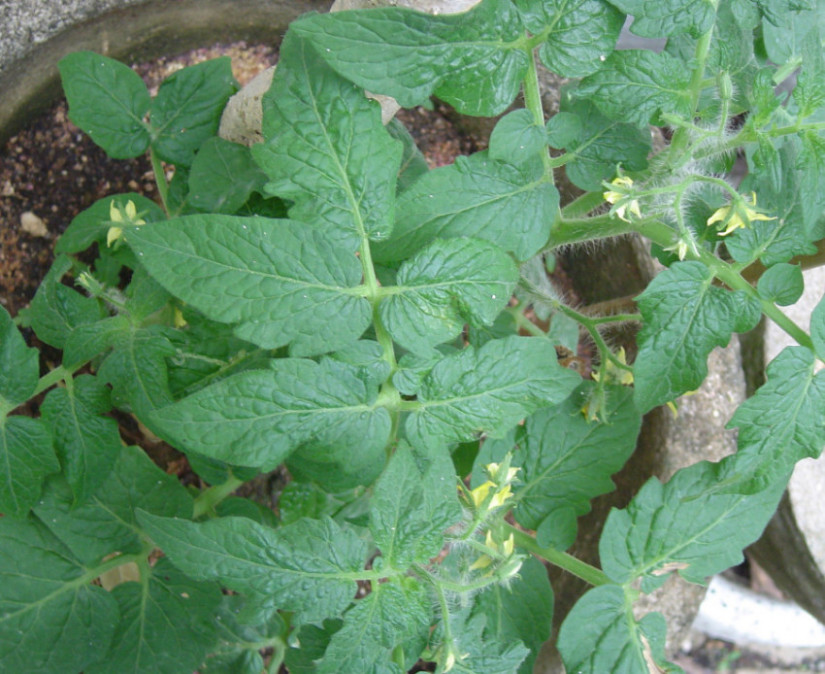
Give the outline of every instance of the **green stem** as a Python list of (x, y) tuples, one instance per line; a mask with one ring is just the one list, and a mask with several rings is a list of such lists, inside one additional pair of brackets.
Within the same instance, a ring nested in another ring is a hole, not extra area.
[(273, 648), (273, 653), (267, 668), (267, 674), (277, 674), (285, 658), (286, 646), (285, 642), (279, 637), (268, 641), (266, 645)]
[(604, 214), (588, 218), (560, 219), (552, 225), (550, 236), (544, 247), (545, 252), (559, 246), (591, 241), (628, 234), (638, 227), (637, 223), (632, 224), (608, 214)]
[(168, 202), (168, 185), (165, 172), (161, 161), (153, 147), (150, 151), (150, 158), (154, 176), (158, 191), (162, 204), (163, 209), (167, 216), (169, 215)]
[(606, 202), (601, 191), (595, 191), (593, 192), (588, 192), (580, 196), (562, 208), (562, 217), (568, 220), (574, 220), (586, 215)]
[(223, 483), (210, 487), (202, 492), (195, 500), (193, 510), (193, 518), (195, 519), (214, 512), (215, 507), (229, 496), (245, 482), (230, 473), (230, 477)]
[(513, 534), (516, 545), (541, 558), (563, 569), (594, 586), (604, 585), (613, 583), (607, 575), (599, 569), (584, 562), (567, 553), (550, 548), (541, 548), (533, 537), (511, 525), (505, 524), (508, 531)]
[(87, 361), (82, 363), (68, 368), (63, 365), (57, 367), (40, 378), (36, 387), (30, 398), (34, 398), (41, 393), (69, 377), (76, 371), (82, 367)]
[[(523, 80), (523, 86), (525, 105), (532, 115), (536, 125), (543, 128), (545, 124), (544, 113), (541, 96), (535, 59), (535, 54), (532, 49), (527, 52), (528, 60), (528, 71)], [(546, 176), (550, 183), (554, 183), (553, 167), (551, 158), (546, 147), (542, 153), (542, 159)]]

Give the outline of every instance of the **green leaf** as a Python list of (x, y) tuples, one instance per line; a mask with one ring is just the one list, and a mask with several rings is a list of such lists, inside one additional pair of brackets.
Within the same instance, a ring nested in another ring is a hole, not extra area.
[(438, 344), (452, 340), (462, 332), (465, 322), (489, 326), (508, 303), (519, 278), (518, 270), (511, 257), (494, 244), (478, 239), (456, 238), (435, 241), (402, 265), (398, 273), (395, 287), (388, 288), (390, 295), (379, 304), (379, 316), (386, 329), (397, 343), (413, 352), (427, 353)]
[(89, 375), (83, 375), (64, 388), (56, 388), (49, 392), (41, 407), (42, 418), (51, 427), (55, 448), (65, 476), (72, 489), (75, 504), (83, 503), (106, 480), (116, 461), (122, 446), (117, 421), (100, 415), (110, 410), (108, 390), (98, 379)]
[(66, 366), (77, 365), (105, 352), (120, 340), (125, 339), (132, 329), (132, 323), (126, 315), (118, 315), (97, 321), (95, 323), (83, 324), (75, 328), (69, 336), (64, 347), (63, 361)]
[(417, 146), (414, 139), (406, 128), (397, 118), (393, 118), (386, 126), (388, 133), (394, 138), (402, 142), (403, 148), (401, 163), (398, 174), (396, 189), (399, 193), (407, 189), (415, 180), (429, 171), (429, 166), (426, 159)]
[(290, 29), (316, 46), (323, 58), (343, 76), (369, 91), (392, 96), (404, 107), (414, 107), (434, 95), (453, 106), (460, 114), (494, 116), (504, 111), (517, 95), (522, 78), (527, 71), (528, 59), (519, 40), (524, 34), (518, 12), (508, 0), (485, 0), (469, 11), (455, 15), (431, 15), (400, 8), (378, 8), (368, 12), (341, 12), (309, 15), (293, 23)]
[(87, 51), (69, 53), (58, 64), (65, 94), (69, 104), (69, 119), (89, 135), (92, 140), (113, 159), (126, 159), (142, 155), (150, 144), (150, 134), (144, 119), (150, 107), (151, 99), (146, 86), (138, 75), (127, 66), (110, 58)]
[(492, 340), (477, 350), (469, 346), (458, 354), (441, 359), (424, 378), (418, 394), (418, 402), (406, 422), (406, 432), (416, 446), (475, 439), (482, 432), (498, 438), (524, 418), (541, 407), (558, 403), (565, 399), (581, 381), (577, 374), (558, 365), (554, 347), (545, 339), (513, 336), (502, 340)]
[(501, 644), (509, 644), (521, 641), (530, 651), (518, 669), (518, 674), (532, 674), (534, 664), (542, 644), (550, 638), (554, 603), (554, 596), (546, 568), (537, 558), (529, 557), (523, 563), (517, 576), (506, 586), (494, 584), (476, 597), (473, 613), (486, 615), (487, 620), (484, 632), (485, 638)]
[(354, 367), (328, 359), (320, 363), (302, 359), (278, 359), (271, 362), (271, 369), (243, 372), (223, 380), (155, 413), (152, 417), (162, 435), (180, 447), (242, 466), (274, 468), (298, 447), (311, 447), (314, 454), (378, 458), (388, 440), (390, 432), (390, 416), (384, 407), (376, 406), (377, 387), (366, 385)]
[(360, 290), (362, 271), (357, 257), (334, 245), (317, 230), (295, 221), (220, 215), (192, 215), (130, 230), (125, 237), (151, 274), (171, 292), (213, 320), (234, 324), (237, 336), (267, 349), (290, 344), (291, 355), (313, 355), (341, 348), (357, 339), (371, 322), (371, 306)]
[(102, 198), (73, 218), (69, 226), (57, 241), (55, 248), (56, 253), (77, 253), (85, 250), (94, 243), (105, 244), (108, 232), (112, 224), (110, 220), (110, 210), (112, 202), (121, 207), (125, 207), (130, 200), (135, 204), (138, 217), (149, 223), (165, 219), (165, 215), (162, 209), (154, 202), (141, 195), (134, 193), (126, 193)]
[(679, 262), (657, 276), (636, 300), (644, 320), (644, 325), (639, 335), (639, 353), (634, 367), (636, 404), (643, 413), (686, 392), (697, 389), (707, 374), (707, 356), (714, 347), (727, 345), (733, 332), (745, 332), (754, 326), (760, 317), (760, 307), (740, 291), (732, 292), (713, 285), (713, 273), (704, 265), (697, 262)]
[(804, 281), (802, 271), (800, 266), (787, 263), (777, 263), (766, 270), (758, 280), (757, 289), (762, 297), (781, 306), (786, 306), (796, 303), (802, 295), (804, 288)]
[(190, 66), (177, 71), (163, 81), (151, 106), (152, 147), (164, 161), (184, 166), (190, 166), (197, 150), (203, 142), (217, 133), (221, 115), (228, 100), (239, 88), (233, 76), (230, 57), (222, 57)]
[(799, 116), (800, 120), (810, 115), (825, 104), (825, 85), (823, 81), (825, 77), (825, 58), (823, 58), (821, 42), (819, 31), (811, 31), (802, 46), (803, 54), (803, 64), (793, 91), (793, 96), (800, 109)]
[[(439, 553), (444, 543), (444, 531), (462, 516), (457, 497), (455, 469), (448, 453), (444, 449), (424, 450), (421, 455), (416, 456), (406, 443), (401, 443), (375, 486), (370, 503), (370, 529), (385, 561), (394, 569), (404, 569), (415, 563), (425, 563)], [(426, 465), (419, 465), (416, 461), (423, 461)]]
[(49, 428), (43, 420), (21, 416), (0, 417), (0, 506), (0, 512), (8, 516), (24, 516), (40, 497), (43, 481), (47, 476), (60, 470), (60, 466), (55, 454)]
[(60, 674), (83, 671), (94, 661), (104, 657), (118, 620), (117, 602), (103, 588), (90, 584), (94, 577), (45, 526), (33, 519), (19, 520), (0, 518), (0, 603), (0, 660), (4, 671), (37, 674)]
[(716, 14), (714, 5), (706, 0), (666, 0), (653, 3), (642, 0), (607, 0), (624, 13), (635, 17), (630, 31), (637, 35), (650, 38), (665, 37), (688, 33), (694, 37), (699, 37), (713, 26)]
[(85, 296), (60, 283), (62, 276), (72, 268), (71, 260), (64, 256), (59, 256), (55, 261), (39, 287), (31, 303), (29, 316), (32, 327), (40, 340), (57, 348), (63, 348), (66, 340), (73, 329), (79, 325), (94, 322), (102, 316), (97, 300)]
[(622, 588), (611, 585), (604, 585), (590, 590), (578, 601), (563, 622), (559, 632), (558, 647), (567, 671), (583, 674), (677, 672), (682, 670), (665, 661), (664, 650), (666, 634), (666, 625), (661, 613), (647, 614), (638, 622), (634, 619), (630, 604)]
[(316, 663), (323, 655), (333, 634), (341, 628), (342, 621), (338, 619), (325, 620), (322, 625), (303, 624), (297, 632), (297, 638), (292, 646), (287, 648), (285, 658), (285, 664), (290, 674), (316, 674)]
[(119, 605), (121, 617), (114, 634), (111, 647), (102, 660), (86, 668), (84, 674), (120, 674), (126, 672), (137, 674), (181, 674), (196, 670), (217, 640), (215, 614), (221, 601), (220, 588), (214, 583), (197, 583), (179, 573), (166, 559), (160, 559), (154, 567), (147, 583), (127, 582), (115, 587), (111, 594)]
[(816, 361), (810, 350), (802, 347), (790, 347), (783, 350), (767, 367), (767, 380), (755, 394), (739, 406), (727, 426), (739, 428), (737, 461), (729, 466), (730, 470), (719, 475), (719, 479), (732, 481), (734, 490), (748, 493), (766, 488), (785, 479), (796, 462), (807, 457), (818, 458), (825, 446), (825, 429), (821, 421), (825, 412), (825, 372), (816, 372)]
[(557, 147), (563, 147), (568, 153), (568, 161), (565, 166), (566, 175), (576, 186), (589, 191), (602, 190), (602, 181), (615, 176), (617, 164), (630, 171), (638, 171), (647, 168), (647, 157), (651, 149), (649, 129), (605, 117), (592, 102), (564, 96), (561, 103), (563, 111), (548, 122), (548, 128), (553, 120), (569, 114), (576, 123), (568, 117), (562, 121), (571, 130), (558, 134)]
[(192, 512), (192, 498), (181, 485), (176, 476), (167, 474), (161, 469), (138, 447), (122, 447), (117, 458), (117, 462), (106, 480), (86, 503), (75, 506), (72, 494), (67, 485), (59, 479), (50, 480), (41, 500), (35, 509), (36, 514), (79, 559), (87, 563), (99, 562), (103, 557), (113, 552), (139, 553), (143, 542), (140, 528), (136, 522), (136, 508), (162, 516), (190, 516)]
[(578, 78), (591, 74), (599, 69), (606, 58), (614, 49), (624, 22), (624, 16), (608, 3), (601, 0), (549, 0), (514, 0), (530, 33), (546, 37), (539, 52), (542, 62), (553, 72), (564, 77)]
[(352, 672), (401, 674), (401, 669), (391, 665), (390, 659), (393, 649), (407, 641), (426, 634), (431, 622), (431, 603), (427, 592), (415, 578), (405, 578), (399, 583), (394, 582), (375, 584), (371, 593), (356, 603), (344, 616), (343, 626), (332, 637), (324, 655), (316, 667), (317, 674), (348, 674)]
[(378, 342), (370, 340), (359, 340), (344, 348), (329, 355), (331, 359), (354, 366), (358, 369), (358, 375), (368, 388), (378, 386), (384, 383), (389, 376), (392, 368), (386, 359), (383, 349)]
[(539, 158), (518, 167), (490, 159), (485, 151), (466, 157), (458, 157), (455, 163), (432, 171), (422, 176), (406, 191), (399, 196), (396, 211), (397, 218), (392, 238), (373, 247), (374, 258), (381, 263), (397, 262), (406, 259), (437, 238), (473, 237), (491, 241), (521, 260), (530, 258), (547, 243), (552, 218), (547, 217), (558, 209), (559, 195), (555, 187), (547, 181)]
[(4, 415), (25, 401), (33, 394), (39, 380), (39, 352), (34, 348), (27, 347), (23, 338), (6, 309), (0, 304), (0, 424)]
[(825, 298), (822, 298), (812, 312), (811, 317), (810, 333), (817, 356), (821, 360), (825, 361)]
[(489, 158), (517, 165), (546, 150), (546, 133), (543, 127), (536, 124), (532, 114), (529, 110), (522, 108), (508, 113), (498, 121), (490, 136), (489, 143)]
[[(575, 114), (568, 112), (562, 111), (549, 118), (545, 126), (547, 137), (547, 142), (551, 147), (558, 148), (563, 148), (576, 143), (580, 138), (583, 131), (583, 125), (580, 118)], [(570, 96), (564, 96), (562, 100), (562, 105), (570, 100)]]
[(266, 175), (255, 163), (248, 147), (215, 137), (203, 143), (193, 161), (189, 175), (189, 190), (188, 201), (190, 205), (198, 209), (212, 213), (234, 214), (241, 209), (253, 192), (261, 192), (266, 181)]
[(583, 79), (574, 95), (590, 100), (609, 118), (640, 126), (651, 124), (662, 124), (660, 115), (664, 113), (677, 115), (686, 119), (690, 117), (689, 70), (681, 60), (664, 53), (657, 54), (647, 50), (627, 50), (615, 52), (609, 56), (601, 70)]
[(318, 520), (301, 520), (276, 530), (269, 529), (245, 518), (218, 518), (199, 524), (180, 519), (157, 517), (140, 512), (138, 520), (175, 566), (191, 577), (200, 580), (216, 580), (226, 587), (252, 596), (263, 595), (270, 604), (282, 610), (296, 612), (294, 623), (315, 622), (339, 615), (354, 598), (357, 587), (355, 580), (362, 574), (367, 553), (366, 545), (351, 530), (343, 529), (329, 518)]
[[(544, 522), (555, 519), (559, 513), (569, 511), (574, 518), (589, 512), (591, 499), (616, 489), (610, 477), (621, 469), (634, 450), (642, 418), (633, 404), (631, 388), (608, 386), (603, 421), (589, 421), (581, 412), (582, 402), (596, 385), (588, 382), (561, 404), (538, 411), (527, 419), (525, 426), (518, 429), (516, 438), (518, 445), (513, 456), (513, 465), (522, 469), (514, 491), (518, 506), (515, 512), (516, 520), (525, 528), (539, 530)], [(575, 540), (576, 524), (573, 518), (565, 545), (556, 540), (549, 542), (563, 549)]]
[(388, 134), (381, 122), (380, 106), (330, 69), (307, 42), (296, 38), (293, 24), (280, 49), (279, 67), (265, 96), (263, 130), (266, 142), (253, 147), (253, 155), (270, 180), (266, 187), (267, 193), (291, 200), (290, 217), (307, 223), (323, 225), (345, 241), (354, 251), (367, 238), (379, 240), (389, 235), (392, 228), (395, 182), (401, 161), (402, 145)]
[(762, 31), (765, 50), (770, 61), (778, 65), (782, 65), (808, 55), (808, 49), (812, 42), (812, 35), (818, 37), (825, 27), (825, 8), (819, 1), (799, 2), (792, 0), (756, 0), (767, 20), (762, 22)]
[(487, 620), (486, 616), (478, 613), (468, 616), (467, 610), (450, 614), (451, 632), (457, 640), (456, 650), (462, 657), (456, 659), (456, 663), (451, 671), (460, 674), (512, 674), (519, 671), (523, 662), (529, 655), (529, 651), (520, 640), (508, 640), (504, 642), (484, 637)]
[(642, 577), (642, 591), (649, 592), (663, 584), (669, 572), (677, 570), (682, 577), (691, 582), (703, 583), (707, 577), (737, 564), (743, 559), (742, 550), (759, 537), (776, 508), (787, 479), (753, 495), (719, 493), (716, 486), (718, 473), (725, 474), (728, 464), (737, 464), (737, 455), (731, 455), (718, 464), (701, 462), (680, 470), (664, 485), (655, 478), (648, 480), (625, 510), (613, 509), (607, 519), (598, 545), (603, 571), (616, 583), (626, 583)]

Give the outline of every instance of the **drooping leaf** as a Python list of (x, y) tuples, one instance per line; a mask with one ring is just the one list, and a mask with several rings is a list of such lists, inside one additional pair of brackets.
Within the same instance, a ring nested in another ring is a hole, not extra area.
[(521, 80), (527, 69), (527, 57), (518, 42), (523, 32), (520, 15), (508, 0), (484, 0), (469, 11), (455, 15), (425, 14), (402, 8), (380, 8), (368, 12), (341, 12), (309, 15), (293, 23), (291, 29), (317, 47), (320, 55), (343, 76), (369, 91), (392, 96), (404, 107), (414, 107), (434, 95), (452, 105), (460, 114), (494, 116), (504, 111), (517, 95)]
[(108, 232), (111, 226), (110, 215), (111, 204), (124, 208), (129, 201), (135, 204), (137, 216), (149, 223), (165, 219), (165, 215), (162, 209), (154, 202), (141, 195), (134, 193), (126, 193), (102, 198), (73, 218), (65, 232), (61, 235), (56, 244), (55, 249), (56, 253), (75, 253), (83, 251), (96, 242), (105, 245)]
[(126, 672), (137, 674), (179, 674), (194, 671), (214, 646), (217, 639), (217, 625), (214, 615), (221, 601), (221, 591), (216, 583), (196, 582), (182, 575), (165, 559), (160, 559), (154, 567), (147, 583), (127, 582), (116, 586), (111, 593), (120, 608), (120, 620), (117, 624), (110, 648), (101, 660), (85, 669), (85, 674), (119, 674)]
[(57, 348), (62, 348), (73, 328), (81, 324), (93, 322), (101, 317), (100, 307), (95, 299), (87, 297), (60, 282), (62, 277), (71, 267), (71, 262), (66, 256), (60, 256), (55, 261), (40, 285), (31, 303), (29, 315), (31, 325), (40, 340)]
[(602, 69), (583, 79), (575, 94), (577, 97), (589, 99), (609, 118), (642, 127), (651, 124), (662, 124), (661, 113), (675, 114), (686, 118), (690, 117), (689, 75), (690, 71), (681, 60), (667, 54), (643, 50), (616, 51), (609, 56)]
[(0, 517), (0, 537), (4, 543), (0, 547), (0, 660), (4, 671), (38, 674), (62, 674), (84, 670), (92, 662), (105, 656), (118, 620), (118, 608), (114, 599), (103, 588), (90, 584), (94, 577), (44, 525), (32, 518), (21, 520)]
[(422, 446), (431, 443), (471, 440), (483, 432), (498, 438), (525, 417), (543, 406), (555, 404), (565, 399), (580, 382), (580, 376), (558, 364), (554, 348), (547, 340), (515, 336), (489, 342), (477, 350), (469, 346), (456, 355), (443, 358), (426, 375), (418, 392), (418, 405), (406, 420), (406, 431), (413, 443)]
[(559, 195), (555, 187), (546, 180), (541, 163), (537, 158), (518, 167), (490, 159), (485, 151), (470, 156), (457, 158), (455, 163), (429, 172), (421, 177), (406, 191), (399, 196), (396, 208), (396, 223), (390, 240), (373, 247), (375, 261), (383, 263), (397, 262), (408, 258), (436, 238), (473, 237), (491, 241), (521, 260), (531, 257), (547, 242), (553, 213), (558, 209)]
[(298, 447), (310, 447), (318, 454), (331, 453), (335, 456), (353, 454), (375, 459), (389, 439), (390, 418), (386, 409), (375, 404), (377, 393), (376, 385), (367, 386), (353, 367), (327, 358), (320, 363), (302, 359), (279, 359), (272, 361), (271, 369), (243, 372), (223, 380), (155, 413), (152, 418), (162, 434), (179, 447), (242, 466), (274, 468)]
[(443, 448), (422, 450), (422, 457), (429, 465), (419, 466), (413, 452), (406, 443), (401, 443), (375, 486), (370, 503), (370, 530), (386, 562), (396, 569), (404, 569), (414, 563), (425, 563), (438, 554), (444, 543), (444, 531), (460, 518), (461, 512), (457, 498), (455, 469), (448, 453)]
[(818, 458), (825, 446), (825, 427), (821, 421), (825, 412), (825, 372), (816, 372), (815, 359), (809, 348), (789, 347), (784, 350), (768, 365), (766, 382), (736, 410), (727, 426), (739, 428), (737, 462), (730, 464), (730, 470), (719, 475), (720, 481), (731, 480), (733, 490), (748, 493), (763, 489), (785, 479), (796, 462), (807, 457)]
[(230, 57), (222, 57), (189, 66), (177, 71), (163, 81), (151, 106), (152, 147), (164, 161), (183, 166), (190, 166), (197, 150), (203, 142), (217, 133), (221, 115), (228, 100), (239, 88), (233, 76)]
[(41, 407), (42, 418), (51, 427), (56, 451), (62, 466), (63, 473), (71, 487), (76, 504), (85, 502), (107, 478), (117, 459), (122, 445), (116, 420), (101, 415), (110, 409), (108, 392), (100, 381), (88, 374), (73, 380), (71, 387), (56, 388), (49, 392)]
[(584, 674), (625, 673), (663, 674), (682, 671), (665, 660), (664, 650), (666, 627), (663, 617), (658, 613), (647, 614), (638, 623), (634, 618), (623, 589), (613, 585), (604, 585), (589, 590), (574, 606), (562, 624), (559, 634), (558, 647), (567, 671)]
[(716, 488), (717, 474), (726, 474), (728, 464), (737, 464), (737, 455), (731, 455), (718, 464), (701, 462), (680, 470), (664, 485), (655, 478), (651, 478), (636, 495), (625, 510), (612, 510), (606, 521), (599, 543), (600, 558), (604, 572), (617, 583), (625, 583), (637, 578), (642, 578), (642, 591), (649, 592), (664, 583), (669, 572), (676, 571), (689, 582), (702, 583), (709, 576), (741, 562), (743, 549), (759, 537), (776, 508), (789, 476), (752, 495), (720, 493)]
[(86, 503), (75, 506), (72, 494), (67, 484), (58, 479), (51, 480), (34, 512), (80, 560), (87, 563), (99, 562), (104, 556), (116, 551), (131, 553), (139, 552), (142, 544), (140, 528), (136, 521), (135, 510), (139, 508), (153, 514), (170, 517), (186, 517), (192, 514), (192, 498), (181, 485), (176, 476), (167, 474), (153, 463), (141, 448), (124, 446), (117, 457), (117, 462), (107, 479)]
[(397, 343), (413, 352), (428, 353), (433, 347), (459, 336), (466, 322), (476, 325), (490, 325), (508, 303), (519, 277), (518, 269), (510, 256), (495, 245), (480, 239), (455, 238), (436, 241), (400, 266), (393, 292), (379, 304), (379, 315), (384, 326)]
[[(589, 512), (591, 499), (615, 489), (611, 476), (622, 467), (634, 450), (642, 418), (633, 404), (631, 389), (619, 386), (608, 386), (603, 420), (591, 421), (581, 412), (582, 401), (594, 387), (593, 383), (585, 385), (562, 403), (539, 411), (529, 417), (524, 426), (519, 428), (516, 436), (517, 448), (513, 455), (513, 465), (521, 466), (520, 481), (513, 489), (518, 505), (515, 511), (516, 520), (526, 528), (539, 531), (541, 545), (553, 545), (564, 549), (576, 539), (576, 517)], [(543, 525), (554, 523), (552, 534), (542, 533)]]
[(639, 335), (640, 350), (634, 367), (636, 404), (642, 412), (669, 401), (681, 394), (698, 388), (707, 373), (707, 356), (715, 346), (726, 346), (733, 332), (744, 332), (756, 325), (760, 315), (760, 308), (741, 291), (732, 292), (713, 285), (713, 274), (706, 266), (698, 262), (681, 262), (673, 265), (655, 278), (637, 300), (645, 324)]
[(530, 650), (516, 672), (520, 674), (531, 674), (541, 645), (551, 636), (554, 596), (545, 566), (536, 558), (529, 557), (523, 563), (517, 576), (506, 587), (495, 583), (476, 597), (473, 613), (485, 615), (487, 619), (484, 631), (484, 637), (501, 644), (508, 644), (520, 641)]
[(614, 49), (625, 18), (616, 8), (601, 0), (549, 0), (514, 0), (527, 28), (532, 34), (546, 36), (546, 40), (541, 46), (539, 53), (542, 62), (553, 72), (564, 77), (580, 78), (597, 71), (608, 56)]
[(781, 306), (788, 306), (798, 301), (804, 291), (804, 282), (801, 266), (785, 263), (778, 263), (768, 268), (760, 277), (757, 283), (757, 289), (762, 297)]
[(39, 354), (37, 349), (28, 347), (7, 310), (0, 304), (0, 414), (4, 415), (29, 398), (35, 390), (39, 379)]
[(393, 582), (374, 585), (372, 592), (353, 606), (344, 616), (342, 628), (333, 634), (323, 657), (317, 665), (317, 674), (348, 674), (354, 671), (381, 674), (401, 674), (402, 670), (389, 659), (394, 648), (427, 632), (431, 621), (431, 603), (426, 589), (415, 578), (405, 578), (399, 583)]
[(355, 580), (363, 571), (367, 551), (365, 543), (351, 530), (343, 529), (329, 518), (318, 520), (301, 520), (274, 531), (245, 518), (218, 518), (199, 524), (181, 519), (157, 517), (141, 512), (137, 519), (175, 566), (192, 578), (199, 580), (216, 580), (226, 587), (257, 598), (266, 597), (269, 604), (283, 610), (296, 612), (295, 623), (314, 622), (339, 615), (353, 599), (357, 588)]
[(508, 113), (498, 121), (490, 136), (489, 143), (489, 157), (494, 160), (517, 165), (546, 150), (547, 145), (545, 129), (536, 123), (532, 114), (529, 110), (522, 108)]
[(127, 66), (112, 59), (89, 51), (80, 51), (66, 55), (58, 64), (65, 94), (69, 104), (69, 118), (112, 158), (125, 159), (140, 156), (150, 144), (150, 132), (143, 118), (149, 110), (151, 102), (149, 93), (140, 76)]
[(642, 0), (607, 0), (624, 13), (635, 17), (630, 31), (637, 35), (651, 38), (666, 37), (687, 33), (697, 38), (712, 27), (716, 16), (715, 7), (705, 0), (666, 0), (653, 3)]
[(370, 304), (359, 290), (362, 272), (360, 263), (354, 255), (335, 246), (317, 230), (295, 221), (220, 215), (192, 215), (130, 230), (125, 237), (150, 273), (172, 293), (214, 320), (236, 324), (235, 335), (265, 348), (274, 348), (289, 344), (292, 355), (313, 355), (343, 347), (357, 339), (372, 320)]
[(561, 134), (556, 146), (567, 150), (568, 158), (565, 168), (568, 178), (581, 189), (592, 191), (601, 189), (602, 181), (613, 177), (619, 164), (628, 171), (644, 170), (647, 166), (647, 157), (650, 152), (650, 134), (647, 128), (642, 129), (621, 119), (611, 119), (601, 114), (593, 102), (564, 96), (561, 102), (563, 112), (550, 120), (556, 119), (563, 115), (574, 115), (575, 123), (568, 118), (567, 126), (580, 130), (575, 133), (569, 132)]
[(54, 451), (51, 434), (48, 426), (43, 420), (20, 416), (0, 417), (0, 512), (8, 516), (24, 517), (40, 496), (43, 482), (47, 476), (60, 470), (60, 465)]
[(330, 69), (307, 42), (298, 38), (294, 23), (280, 48), (279, 67), (265, 96), (263, 130), (266, 142), (253, 147), (253, 156), (269, 178), (267, 193), (291, 200), (290, 217), (306, 223), (322, 224), (355, 251), (365, 238), (378, 240), (389, 235), (392, 228), (395, 182), (401, 160), (402, 144), (393, 139), (382, 125), (379, 105)]
[(253, 192), (261, 192), (266, 181), (266, 175), (255, 163), (248, 147), (215, 137), (203, 143), (193, 161), (188, 180), (189, 188), (188, 203), (195, 208), (212, 213), (234, 214), (241, 209)]

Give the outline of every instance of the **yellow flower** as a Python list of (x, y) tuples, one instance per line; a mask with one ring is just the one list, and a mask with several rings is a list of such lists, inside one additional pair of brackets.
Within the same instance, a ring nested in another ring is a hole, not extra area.
[(496, 486), (492, 481), (486, 481), (471, 491), (470, 494), (474, 505), (477, 509), (483, 504), (487, 497), (490, 489)]
[(610, 204), (619, 204), (610, 211), (626, 222), (631, 222), (627, 216), (628, 212), (634, 216), (641, 217), (641, 213), (638, 200), (634, 199), (628, 199), (628, 193), (633, 185), (633, 180), (626, 176), (619, 176), (609, 183), (620, 190), (609, 190), (603, 193), (603, 198)]
[(751, 192), (751, 201), (754, 208), (749, 207), (745, 198), (739, 199), (734, 203), (721, 207), (714, 212), (707, 221), (707, 225), (709, 226), (717, 222), (721, 222), (726, 225), (724, 230), (719, 233), (720, 236), (726, 236), (740, 228), (746, 228), (752, 221), (767, 221), (776, 219), (776, 217), (770, 217), (755, 210), (757, 204), (755, 192)]
[[(132, 200), (127, 201), (126, 206), (121, 209), (113, 199), (110, 203), (109, 219), (111, 223), (117, 223), (127, 225), (133, 225), (137, 226), (146, 224), (144, 219), (138, 217), (136, 206)], [(111, 245), (122, 237), (123, 233), (123, 228), (118, 225), (112, 225), (107, 232), (107, 247), (111, 247)]]
[[(615, 364), (612, 360), (607, 359), (601, 371), (593, 372), (591, 376), (594, 380), (599, 381), (603, 371), (606, 378), (607, 382), (615, 382), (627, 386), (632, 385), (634, 381), (633, 371), (627, 369), (621, 368)], [(627, 365), (625, 348), (621, 346), (615, 356), (623, 365)]]

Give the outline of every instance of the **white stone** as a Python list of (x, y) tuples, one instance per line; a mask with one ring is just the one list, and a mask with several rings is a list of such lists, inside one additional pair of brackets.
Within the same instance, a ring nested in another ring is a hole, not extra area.
[(49, 236), (49, 232), (43, 220), (33, 212), (27, 211), (20, 215), (20, 226), (22, 231), (32, 236), (44, 238)]

